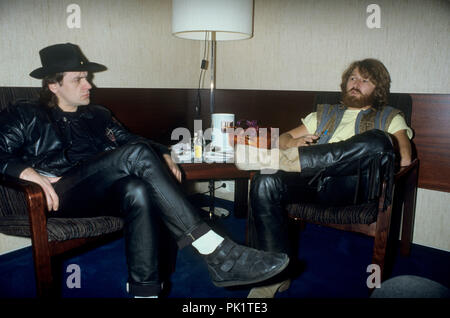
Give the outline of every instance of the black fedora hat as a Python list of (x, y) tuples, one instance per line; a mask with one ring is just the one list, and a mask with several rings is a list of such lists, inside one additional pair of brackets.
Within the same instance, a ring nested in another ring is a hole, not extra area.
[(35, 78), (41, 79), (48, 75), (54, 74), (67, 71), (82, 71), (97, 72), (106, 70), (107, 68), (103, 65), (97, 63), (89, 62), (83, 54), (78, 46), (70, 43), (63, 44), (56, 44), (44, 48), (39, 51), (42, 67), (34, 70), (29, 75)]

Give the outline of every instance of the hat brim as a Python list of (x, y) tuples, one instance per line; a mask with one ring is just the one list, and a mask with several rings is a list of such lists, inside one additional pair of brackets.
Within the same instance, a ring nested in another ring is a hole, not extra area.
[(41, 67), (32, 71), (29, 75), (34, 78), (38, 79), (42, 79), (47, 76), (50, 75), (62, 72), (67, 72), (71, 71), (76, 72), (86, 71), (91, 72), (99, 72), (104, 71), (108, 68), (106, 66), (93, 62), (89, 62), (82, 65), (75, 67), (69, 68), (71, 67), (58, 67), (60, 66), (52, 67)]

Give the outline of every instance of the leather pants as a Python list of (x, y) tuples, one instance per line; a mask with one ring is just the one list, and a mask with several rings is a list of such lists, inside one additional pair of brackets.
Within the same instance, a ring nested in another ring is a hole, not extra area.
[(172, 241), (160, 237), (168, 231), (181, 249), (211, 229), (204, 223), (197, 209), (190, 204), (178, 183), (168, 169), (166, 164), (150, 145), (142, 141), (130, 143), (111, 151), (102, 153), (68, 171), (54, 186), (60, 200), (60, 210), (50, 213), (50, 217), (91, 217), (105, 215), (122, 216), (126, 225), (124, 229), (130, 293), (140, 296), (158, 295), (161, 288), (161, 282), (159, 266), (160, 253), (167, 250)]
[[(303, 147), (299, 147), (299, 151), (302, 173), (278, 171), (274, 174), (257, 174), (253, 177), (250, 188), (250, 199), (251, 209), (249, 215), (249, 242), (252, 247), (268, 251), (287, 253), (291, 259), (295, 259), (294, 245), (290, 241), (288, 227), (288, 217), (285, 208), (286, 204), (298, 202), (306, 203), (329, 204), (346, 204), (349, 196), (344, 195), (345, 189), (337, 186), (332, 190), (318, 187), (319, 180), (318, 175), (325, 170), (332, 177), (349, 174), (351, 169), (357, 169), (357, 165), (349, 164), (351, 162), (360, 162), (384, 152), (393, 153), (392, 141), (386, 132), (378, 130), (372, 130), (355, 136), (341, 142)], [(335, 198), (330, 198), (322, 192), (329, 194), (334, 194)]]

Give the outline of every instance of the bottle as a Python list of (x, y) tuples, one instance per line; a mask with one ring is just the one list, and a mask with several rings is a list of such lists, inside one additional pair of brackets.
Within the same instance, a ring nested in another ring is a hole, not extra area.
[(193, 152), (194, 162), (197, 163), (202, 162), (203, 160), (203, 155), (204, 143), (203, 134), (201, 130), (198, 131), (194, 133), (193, 146)]

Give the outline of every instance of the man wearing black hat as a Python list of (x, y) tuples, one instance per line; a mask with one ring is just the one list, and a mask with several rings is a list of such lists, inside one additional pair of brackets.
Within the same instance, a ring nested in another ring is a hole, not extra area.
[(40, 101), (19, 102), (0, 113), (0, 172), (38, 183), (45, 193), (50, 217), (91, 217), (104, 213), (123, 216), (125, 223), (125, 236), (129, 292), (135, 296), (159, 296), (162, 284), (158, 268), (158, 248), (162, 229), (158, 225), (162, 223), (175, 239), (180, 249), (191, 244), (206, 261), (213, 284), (221, 287), (255, 283), (265, 280), (281, 272), (287, 266), (289, 259), (286, 254), (265, 252), (238, 245), (232, 241), (217, 234), (201, 219), (197, 210), (188, 202), (176, 180), (181, 181), (181, 172), (172, 160), (166, 147), (142, 137), (130, 133), (115, 120), (106, 108), (90, 104), (89, 92), (92, 87), (88, 79), (90, 73), (106, 70), (105, 66), (87, 61), (77, 45), (68, 43), (49, 46), (40, 51), (42, 66), (29, 74), (33, 77), (42, 80), (43, 87)]

